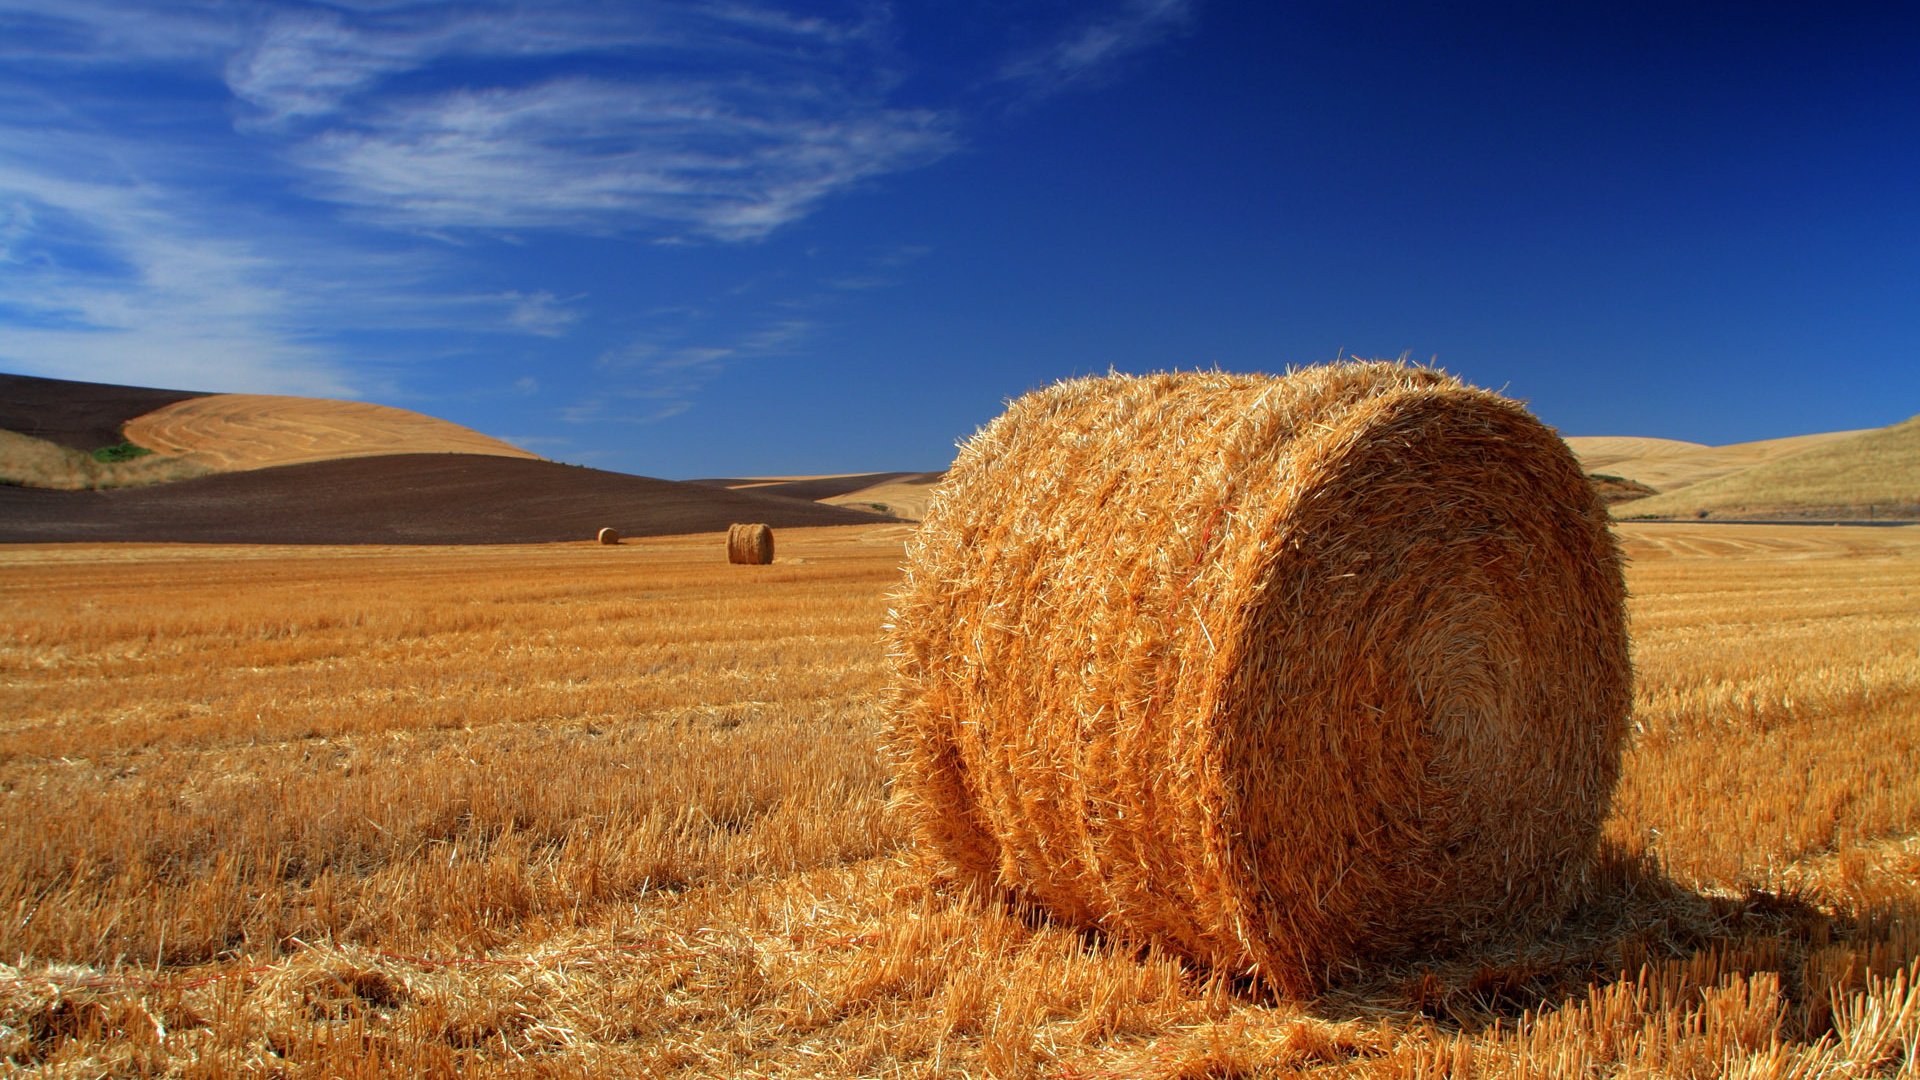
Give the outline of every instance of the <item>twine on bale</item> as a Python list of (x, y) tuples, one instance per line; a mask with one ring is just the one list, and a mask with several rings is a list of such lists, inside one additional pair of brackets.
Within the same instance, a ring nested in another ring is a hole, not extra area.
[(1631, 696), (1621, 567), (1604, 511), (1566, 444), (1517, 404), (1430, 369), (1358, 361), (1271, 377), (1213, 372), (1077, 379), (1026, 395), (964, 445), (911, 544), (888, 635), (896, 685), (890, 732), (898, 795), (923, 845), (960, 876), (1044, 907), (1060, 917), (1153, 942), (1299, 998), (1372, 963), (1543, 925), (1564, 912), (1588, 869), (1617, 774)]
[(734, 524), (729, 527), (727, 542), (728, 559), (730, 563), (759, 565), (772, 564), (774, 557), (773, 535), (771, 528), (764, 524)]
[(602, 545), (619, 545), (621, 537), (618, 531), (610, 527), (605, 527), (598, 530), (597, 537), (598, 543)]

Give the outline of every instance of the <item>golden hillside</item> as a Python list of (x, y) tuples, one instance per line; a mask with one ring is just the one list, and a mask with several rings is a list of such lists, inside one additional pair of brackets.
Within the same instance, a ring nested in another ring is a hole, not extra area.
[(272, 395), (220, 394), (185, 400), (139, 416), (125, 425), (128, 441), (170, 457), (181, 458), (216, 471), (235, 471), (342, 458), (415, 453), (455, 453), (533, 459), (538, 456), (455, 423), (403, 409), (360, 402)]
[(1817, 442), (1797, 453), (1627, 504), (1621, 512), (1630, 516), (1664, 517), (1831, 516), (1911, 516), (1920, 509), (1920, 415), (1899, 424)]
[(1589, 473), (1607, 474), (1642, 483), (1660, 492), (1668, 492), (1784, 458), (1832, 442), (1846, 440), (1863, 432), (1855, 430), (1812, 434), (1718, 446), (1662, 438), (1611, 436), (1576, 436), (1565, 439)]
[(924, 517), (931, 491), (943, 477), (945, 473), (914, 473), (866, 487), (844, 495), (820, 500), (836, 505), (872, 510), (915, 521)]

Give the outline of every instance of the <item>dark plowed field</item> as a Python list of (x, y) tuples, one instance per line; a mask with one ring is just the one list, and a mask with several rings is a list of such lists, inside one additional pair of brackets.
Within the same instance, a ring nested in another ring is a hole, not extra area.
[(592, 539), (598, 527), (613, 527), (626, 537), (723, 531), (733, 522), (763, 522), (776, 528), (874, 523), (893, 519), (795, 499), (725, 490), (534, 460), (463, 454), (416, 454), (334, 460), (216, 475), (158, 486), (94, 492), (63, 492), (0, 486), (0, 542), (109, 541), (324, 544), (445, 544), (524, 543)]
[(0, 373), (0, 427), (86, 452), (122, 442), (121, 428), (130, 420), (175, 402), (208, 395), (202, 392), (155, 389), (82, 382)]

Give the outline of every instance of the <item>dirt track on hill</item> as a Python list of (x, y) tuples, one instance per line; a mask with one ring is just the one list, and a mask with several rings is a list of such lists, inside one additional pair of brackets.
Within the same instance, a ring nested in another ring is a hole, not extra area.
[(878, 515), (793, 499), (620, 474), (544, 461), (469, 454), (412, 454), (334, 460), (216, 475), (148, 488), (71, 492), (0, 486), (0, 542), (95, 541), (321, 544), (485, 544), (591, 540), (602, 526), (632, 537), (724, 531), (733, 522), (763, 522), (775, 528), (876, 523)]
[(924, 515), (933, 488), (945, 477), (943, 472), (881, 472), (786, 479), (720, 478), (690, 481), (694, 483), (760, 494), (817, 500), (825, 504), (856, 507), (864, 511), (877, 507), (896, 517), (917, 521)]
[(122, 442), (121, 430), (128, 421), (165, 406), (209, 395), (202, 392), (156, 389), (80, 382), (0, 373), (0, 427), (86, 452)]
[(688, 481), (704, 486), (756, 492), (810, 500), (817, 500), (847, 495), (881, 484), (927, 475), (907, 472), (881, 472), (828, 476), (791, 480), (770, 480), (747, 478), (713, 478)]

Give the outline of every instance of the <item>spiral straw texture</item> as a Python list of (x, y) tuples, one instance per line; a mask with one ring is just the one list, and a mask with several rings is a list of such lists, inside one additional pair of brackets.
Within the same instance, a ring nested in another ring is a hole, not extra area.
[(896, 682), (891, 737), (899, 796), (924, 846), (960, 874), (1082, 923), (1169, 948), (1232, 973), (1256, 975), (1285, 996), (1305, 996), (1371, 963), (1541, 925), (1562, 914), (1583, 881), (1617, 776), (1631, 696), (1621, 565), (1604, 510), (1566, 444), (1517, 404), (1431, 369), (1357, 361), (1275, 376), (1193, 373), (1075, 379), (1023, 396), (963, 447), (913, 540), (888, 635)]

